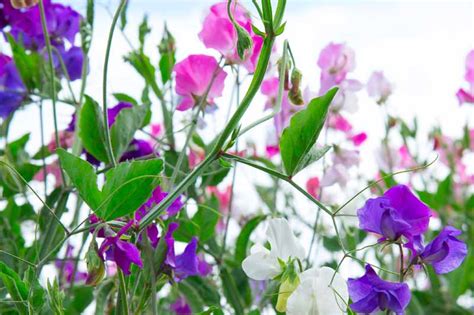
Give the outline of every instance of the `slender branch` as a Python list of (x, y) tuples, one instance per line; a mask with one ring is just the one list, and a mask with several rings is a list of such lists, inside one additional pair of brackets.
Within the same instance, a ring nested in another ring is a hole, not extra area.
[(110, 56), (110, 54), (115, 28), (121, 13), (127, 2), (127, 0), (121, 0), (120, 4), (113, 18), (109, 34), (106, 51), (103, 72), (103, 92), (103, 109), (104, 121), (105, 133), (107, 148), (108, 153), (110, 161), (114, 167), (117, 165), (112, 146), (110, 131), (108, 125), (107, 97), (108, 75), (108, 67)]

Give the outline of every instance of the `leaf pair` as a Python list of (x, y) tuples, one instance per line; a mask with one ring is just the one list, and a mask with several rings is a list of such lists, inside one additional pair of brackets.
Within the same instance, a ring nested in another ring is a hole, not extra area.
[(315, 144), (324, 125), (330, 104), (338, 90), (337, 88), (333, 88), (323, 96), (313, 99), (304, 110), (300, 111), (293, 116), (288, 127), (284, 129), (280, 141), (280, 149), (283, 162), (287, 175), (291, 177), (307, 166), (311, 163), (321, 158), (329, 149), (330, 147), (316, 148)]
[[(107, 151), (105, 131), (106, 123), (103, 118), (103, 113), (97, 102), (87, 95), (86, 100), (80, 112), (78, 120), (79, 135), (86, 150), (98, 160), (106, 163), (110, 163)], [(125, 108), (120, 111), (110, 129), (111, 142), (114, 156), (119, 159), (128, 148), (136, 131), (143, 126), (149, 111), (149, 106), (145, 105), (141, 106), (134, 106), (130, 108)]]
[(159, 183), (159, 175), (163, 168), (163, 162), (159, 159), (140, 161), (124, 162), (105, 173), (106, 180), (102, 190), (99, 190), (97, 183), (97, 176), (93, 167), (87, 162), (73, 155), (62, 149), (57, 150), (62, 166), (79, 192), (80, 195), (89, 206), (99, 217), (105, 220), (110, 220), (130, 214), (137, 210), (150, 196), (153, 191)]

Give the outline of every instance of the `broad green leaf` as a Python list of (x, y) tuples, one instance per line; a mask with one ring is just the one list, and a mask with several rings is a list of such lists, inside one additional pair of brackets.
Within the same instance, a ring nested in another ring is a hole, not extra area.
[(114, 283), (111, 278), (110, 280), (105, 281), (97, 288), (96, 293), (96, 298), (95, 300), (96, 304), (95, 315), (101, 315), (106, 313), (107, 305), (110, 293), (111, 293), (113, 288), (114, 288)]
[(39, 284), (38, 278), (34, 269), (31, 266), (25, 271), (24, 280), (25, 283), (30, 289), (31, 294), (29, 294), (28, 299), (30, 308), (36, 313), (40, 313), (40, 311), (45, 301), (45, 295), (46, 293), (44, 288)]
[(86, 150), (97, 159), (103, 162), (108, 163), (109, 160), (106, 147), (105, 127), (103, 118), (103, 114), (97, 102), (87, 95), (85, 98), (85, 102), (82, 107), (78, 124), (77, 125), (79, 129), (79, 135)]
[(129, 103), (135, 106), (138, 106), (138, 102), (132, 97), (131, 96), (124, 93), (114, 93), (113, 95), (118, 102), (124, 102)]
[(189, 277), (183, 281), (193, 287), (199, 294), (201, 298), (206, 305), (220, 305), (220, 296), (215, 283), (210, 279), (205, 277), (193, 276), (194, 277)]
[(97, 176), (93, 167), (86, 161), (60, 148), (56, 151), (60, 159), (62, 168), (64, 169), (74, 185), (78, 190), (81, 197), (92, 209), (96, 209), (100, 205), (102, 198), (101, 193), (97, 186)]
[(149, 106), (135, 106), (131, 108), (126, 108), (120, 111), (116, 118), (114, 123), (111, 127), (111, 138), (114, 155), (118, 160), (129, 146), (130, 142), (131, 142), (136, 131), (142, 126), (146, 116), (149, 110)]
[(235, 260), (240, 263), (246, 258), (247, 254), (247, 250), (249, 246), (249, 240), (252, 233), (262, 221), (264, 221), (266, 217), (265, 215), (260, 215), (262, 216), (257, 216), (253, 218), (245, 224), (240, 233), (237, 239), (236, 244), (235, 256)]
[(308, 104), (307, 108), (294, 114), (290, 121), (290, 125), (284, 129), (280, 141), (280, 147), (281, 155), (287, 176), (292, 176), (302, 169), (304, 162), (308, 160), (307, 155), (315, 144), (324, 125), (328, 110), (332, 100), (337, 92), (338, 88), (333, 88), (323, 96), (314, 99)]
[(218, 201), (216, 197), (212, 196), (211, 200), (205, 205), (199, 205), (198, 210), (193, 217), (192, 221), (199, 229), (198, 237), (201, 242), (205, 242), (213, 236), (215, 232), (215, 228), (218, 222), (220, 215), (218, 208)]
[(221, 277), (224, 294), (228, 302), (234, 310), (234, 314), (239, 315), (243, 315), (245, 307), (244, 306), (244, 302), (242, 299), (241, 293), (238, 289), (235, 281), (228, 269), (225, 267), (221, 267), (220, 277)]
[(152, 192), (156, 187), (159, 181), (158, 177), (163, 168), (163, 161), (158, 159), (152, 159), (154, 160), (123, 162), (116, 167), (106, 172), (106, 181), (102, 191), (103, 198), (102, 205), (96, 212), (98, 216), (106, 220), (114, 219), (132, 213), (140, 207), (150, 196)]
[(185, 296), (186, 300), (194, 313), (198, 313), (202, 311), (204, 304), (204, 302), (195, 287), (191, 285), (187, 282), (179, 282), (178, 284), (178, 288), (181, 293)]
[(303, 159), (295, 171), (295, 175), (297, 173), (311, 164), (321, 159), (331, 148), (331, 146), (326, 145), (322, 147), (317, 147), (317, 145), (315, 145), (308, 153)]
[(83, 314), (85, 309), (91, 304), (94, 298), (94, 287), (90, 286), (81, 285), (81, 286), (76, 285), (72, 290), (71, 294), (65, 302), (65, 307), (66, 311), (65, 313), (69, 315), (78, 315)]
[(14, 270), (10, 268), (2, 262), (0, 262), (0, 277), (7, 290), (10, 295), (12, 300), (17, 301), (24, 301), (24, 303), (14, 303), (17, 309), (20, 314), (28, 314), (27, 299), (28, 301), (28, 289), (27, 285), (23, 282), (18, 274)]
[(33, 90), (36, 88), (41, 89), (41, 73), (43, 60), (44, 60), (42, 56), (35, 52), (27, 53), (25, 49), (21, 44), (16, 42), (14, 38), (10, 34), (6, 34), (11, 48), (14, 61), (16, 67), (24, 84), (29, 90)]

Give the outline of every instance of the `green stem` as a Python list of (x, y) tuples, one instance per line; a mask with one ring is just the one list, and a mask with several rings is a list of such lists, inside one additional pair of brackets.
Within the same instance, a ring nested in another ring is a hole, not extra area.
[(117, 310), (116, 314), (121, 315), (127, 315), (129, 314), (129, 310), (127, 298), (128, 298), (127, 293), (127, 289), (125, 280), (125, 276), (120, 268), (119, 267), (117, 272), (118, 274), (119, 287), (117, 301)]
[(103, 109), (105, 132), (107, 148), (108, 153), (110, 162), (112, 163), (114, 167), (117, 165), (112, 146), (110, 131), (108, 125), (107, 97), (108, 73), (108, 67), (110, 56), (111, 49), (115, 28), (121, 13), (127, 2), (127, 0), (121, 0), (120, 4), (113, 18), (108, 38), (106, 51), (103, 72)]
[[(50, 73), (51, 97), (52, 102), (53, 106), (53, 120), (55, 135), (55, 140), (56, 148), (60, 147), (59, 135), (57, 119), (56, 95), (55, 72), (53, 58), (52, 47), (47, 27), (47, 23), (43, 0), (39, 0), (39, 5), (41, 22), (43, 34), (47, 50), (49, 60), (48, 61)], [(65, 175), (62, 167), (60, 167), (62, 180), (62, 185), (64, 188), (65, 182)]]

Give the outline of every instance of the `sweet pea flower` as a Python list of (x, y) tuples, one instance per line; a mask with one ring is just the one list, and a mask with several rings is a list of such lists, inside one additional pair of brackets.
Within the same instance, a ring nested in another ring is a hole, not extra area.
[(330, 115), (328, 121), (328, 126), (336, 130), (338, 130), (346, 133), (352, 130), (352, 128), (353, 128), (351, 124), (345, 117), (338, 113), (336, 113)]
[(306, 183), (306, 189), (309, 194), (315, 198), (318, 198), (320, 186), (320, 181), (318, 177), (312, 177), (308, 179)]
[(467, 244), (457, 238), (462, 232), (450, 226), (446, 226), (425, 248), (418, 241), (418, 243), (408, 247), (415, 253), (419, 254), (412, 260), (417, 264), (422, 263), (427, 264), (431, 264), (437, 274), (443, 274), (448, 273), (458, 268), (462, 264), (467, 254)]
[(242, 64), (251, 72), (255, 71), (256, 62), (263, 43), (263, 39), (252, 32), (252, 23), (249, 12), (242, 6), (235, 1), (231, 6), (232, 13), (235, 20), (244, 30), (248, 32), (252, 41), (252, 48), (245, 53), (243, 60), (240, 59), (237, 50), (237, 45), (238, 37), (235, 28), (228, 15), (227, 6), (227, 2), (221, 2), (211, 6), (210, 11), (204, 20), (202, 29), (198, 36), (207, 48), (216, 49), (226, 60), (230, 64)]
[(336, 44), (331, 42), (320, 53), (317, 64), (321, 69), (321, 81), (327, 83), (322, 87), (323, 93), (332, 87), (342, 82), (346, 77), (347, 73), (353, 71), (355, 68), (355, 54), (353, 50), (345, 44), (343, 43)]
[(26, 88), (23, 83), (21, 79), (18, 71), (12, 58), (4, 54), (0, 54), (0, 118), (6, 118), (14, 111), (20, 106), (23, 100), (26, 96)]
[(331, 268), (327, 267), (313, 268), (304, 271), (300, 276), (300, 284), (290, 296), (288, 300), (286, 314), (291, 315), (309, 315), (330, 314), (334, 315), (339, 314), (345, 314), (345, 311), (348, 299), (348, 293), (346, 283), (342, 277)]
[(184, 297), (179, 297), (170, 307), (171, 311), (175, 313), (177, 315), (192, 315), (192, 310), (191, 308)]
[(403, 283), (397, 283), (386, 281), (380, 278), (379, 277), (370, 265), (366, 265), (366, 272), (363, 277), (356, 279), (349, 279), (348, 284), (349, 296), (353, 302), (350, 306), (352, 310), (358, 313), (368, 314), (372, 314), (373, 312), (389, 310), (398, 314), (403, 314), (411, 299), (411, 293), (407, 284)]
[(304, 260), (304, 248), (298, 242), (291, 229), (287, 220), (282, 218), (276, 218), (269, 221), (266, 233), (271, 249), (269, 250), (262, 245), (257, 244), (252, 247), (250, 256), (246, 257), (242, 263), (242, 267), (247, 276), (255, 280), (266, 280), (275, 278), (283, 271), (279, 261), (287, 262), (291, 259), (295, 259)]
[(67, 283), (78, 282), (83, 281), (87, 279), (87, 273), (77, 270), (76, 269), (75, 259), (73, 258), (73, 254), (74, 246), (68, 243), (66, 250), (65, 258), (61, 260), (56, 260), (55, 267), (60, 270), (60, 272), (64, 277)]
[[(177, 109), (181, 111), (187, 110), (198, 104), (201, 97), (206, 97), (206, 104), (214, 104), (214, 98), (221, 96), (224, 88), (224, 83), (227, 73), (221, 68), (219, 66), (215, 58), (207, 55), (191, 55), (175, 65), (174, 70), (176, 77), (176, 93), (182, 97)], [(205, 94), (209, 87), (209, 92), (206, 96)]]
[(35, 180), (42, 182), (46, 180), (47, 175), (51, 175), (55, 178), (55, 183), (54, 187), (57, 188), (61, 186), (62, 184), (62, 178), (61, 169), (57, 160), (50, 164), (46, 165), (46, 167), (35, 174), (34, 179)]
[(456, 95), (460, 104), (460, 105), (464, 103), (474, 103), (474, 50), (471, 50), (468, 54), (466, 58), (465, 66), (466, 68), (465, 79), (469, 84), (469, 89), (459, 89)]
[(367, 200), (364, 206), (357, 211), (357, 215), (359, 220), (359, 227), (368, 232), (372, 232), (381, 235), (380, 241), (395, 241), (404, 236), (409, 240), (424, 233), (427, 229), (431, 213), (430, 209), (415, 196), (406, 185), (397, 185), (386, 191), (383, 196)]
[(391, 83), (387, 79), (384, 75), (382, 71), (374, 71), (371, 75), (367, 83), (367, 89), (369, 96), (375, 98), (377, 103), (381, 104), (385, 103), (388, 98), (392, 93), (393, 87)]
[(353, 142), (354, 146), (359, 146), (363, 144), (367, 139), (367, 135), (365, 132), (361, 132), (361, 133), (356, 134), (349, 137), (352, 142)]
[(121, 238), (128, 230), (133, 224), (133, 220), (130, 220), (125, 226), (121, 228), (119, 232), (112, 236), (106, 236), (105, 241), (101, 245), (99, 249), (99, 255), (103, 260), (105, 255), (107, 260), (114, 261), (117, 265), (123, 272), (126, 276), (130, 274), (130, 268), (132, 263), (136, 265), (142, 269), (143, 265), (138, 248), (133, 244), (123, 240)]

